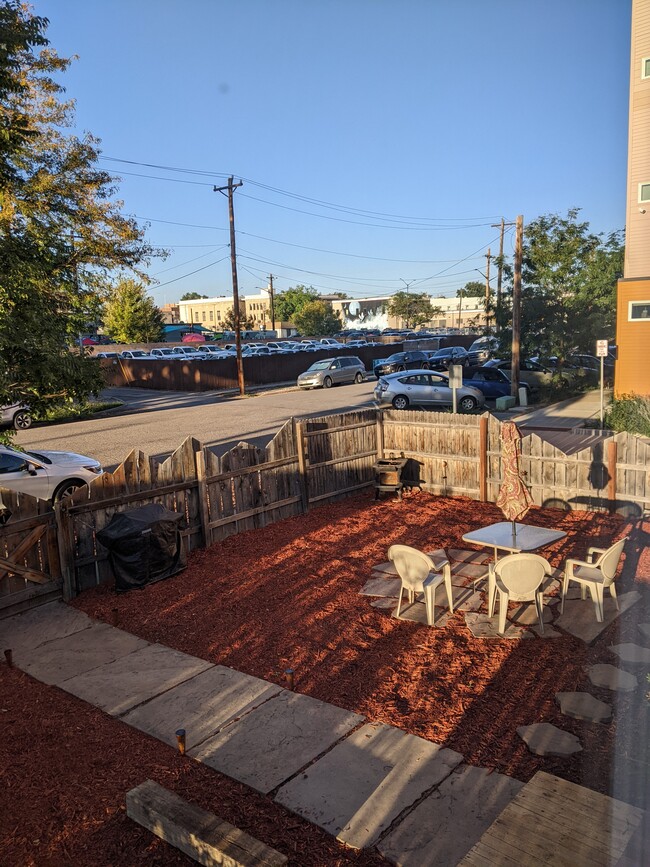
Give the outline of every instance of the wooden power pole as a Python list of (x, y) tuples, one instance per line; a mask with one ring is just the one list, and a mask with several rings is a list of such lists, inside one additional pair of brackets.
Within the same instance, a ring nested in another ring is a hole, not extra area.
[(227, 187), (214, 187), (212, 191), (227, 194), (229, 209), (230, 241), (231, 264), (233, 293), (233, 312), (234, 316), (238, 379), (239, 388), (241, 397), (245, 395), (245, 388), (242, 353), (241, 348), (241, 324), (236, 257), (234, 211), (233, 200), (234, 189), (243, 185), (243, 182), (233, 183), (233, 176), (229, 176)]
[(485, 301), (486, 323), (486, 334), (489, 333), (490, 307), (491, 301), (490, 278), (490, 273), (491, 251), (489, 247), (486, 254), (486, 278)]
[[(497, 278), (496, 301), (495, 312), (496, 326), (497, 334), (500, 328), (500, 321), (502, 286), (504, 236), (506, 223), (502, 216), (500, 226), (500, 239)], [(500, 224), (492, 224), (492, 227), (498, 228)]]
[(274, 297), (273, 276), (271, 273), (269, 276), (269, 285), (270, 305), (270, 309), (272, 325), (272, 329), (275, 333), (275, 320)]
[(523, 245), (523, 214), (516, 217), (516, 229), (514, 259), (513, 292), (512, 303), (512, 354), (511, 377), (511, 395), (518, 400), (520, 361), (521, 306), (521, 293)]

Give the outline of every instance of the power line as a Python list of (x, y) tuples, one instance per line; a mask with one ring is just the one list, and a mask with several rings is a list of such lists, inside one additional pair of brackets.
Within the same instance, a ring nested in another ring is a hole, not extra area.
[(219, 250), (229, 246), (226, 244), (212, 249), (205, 253), (193, 258), (161, 270), (154, 273), (151, 276), (155, 277), (159, 274), (165, 273), (171, 270), (182, 267), (193, 262), (205, 257), (213, 254)]
[(156, 284), (155, 289), (158, 289), (164, 286), (169, 285), (185, 278), (191, 276), (215, 265), (218, 264), (228, 258), (228, 256), (225, 256), (220, 259), (216, 261), (181, 276), (165, 282)]

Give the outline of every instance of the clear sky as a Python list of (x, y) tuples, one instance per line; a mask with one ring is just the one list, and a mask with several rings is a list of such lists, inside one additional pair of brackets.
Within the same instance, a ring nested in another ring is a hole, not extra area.
[[(49, 38), (59, 54), (80, 56), (63, 80), (69, 96), (77, 100), (77, 134), (87, 129), (102, 140), (103, 166), (118, 174), (125, 211), (148, 223), (147, 240), (171, 251), (166, 261), (154, 260), (149, 270), (159, 283), (150, 290), (159, 303), (175, 301), (187, 290), (215, 296), (231, 294), (227, 199), (211, 189), (232, 175), (245, 183), (234, 193), (240, 292), (254, 295), (273, 272), (278, 292), (302, 282), (324, 292), (343, 291), (355, 297), (389, 294), (412, 282), (412, 290), (452, 296), (469, 279), (483, 280), (487, 247), (498, 253), (498, 231), (489, 224), (579, 207), (594, 232), (624, 229), (631, 0), (36, 0), (34, 12), (50, 18)], [(512, 254), (513, 232), (506, 234), (505, 252)]]

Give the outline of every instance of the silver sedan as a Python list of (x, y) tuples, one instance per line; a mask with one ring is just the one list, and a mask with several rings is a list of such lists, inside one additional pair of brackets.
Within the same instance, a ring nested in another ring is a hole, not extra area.
[[(412, 370), (395, 373), (380, 377), (374, 391), (376, 400), (381, 404), (390, 404), (397, 409), (406, 409), (410, 406), (452, 406), (453, 396), (447, 375), (427, 370)], [(467, 386), (463, 386), (457, 389), (457, 406), (459, 410), (469, 411), (485, 405), (484, 395), (477, 389)]]

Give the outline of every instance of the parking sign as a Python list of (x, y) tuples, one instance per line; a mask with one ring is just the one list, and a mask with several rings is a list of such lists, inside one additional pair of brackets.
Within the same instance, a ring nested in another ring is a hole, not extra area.
[(463, 384), (463, 369), (462, 365), (455, 364), (451, 364), (448, 369), (449, 377), (449, 385), (453, 388), (460, 388)]
[(597, 340), (596, 357), (607, 357), (608, 353), (608, 340)]

